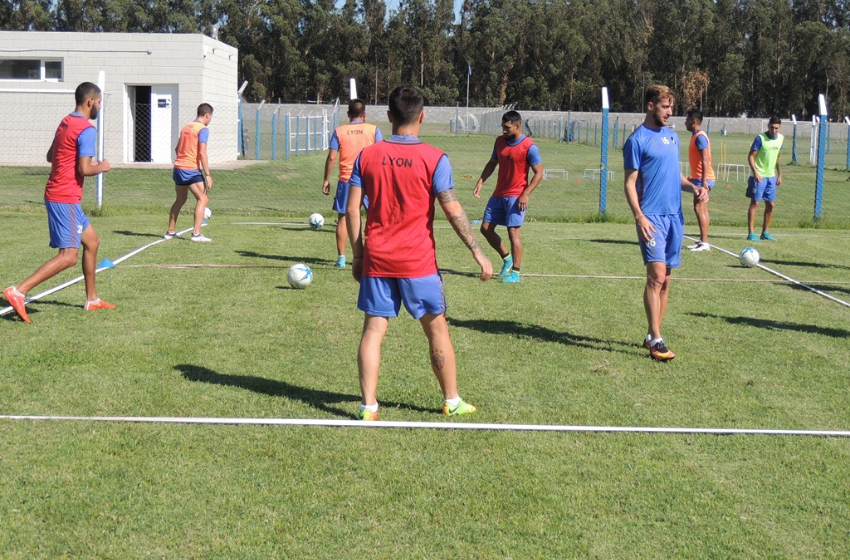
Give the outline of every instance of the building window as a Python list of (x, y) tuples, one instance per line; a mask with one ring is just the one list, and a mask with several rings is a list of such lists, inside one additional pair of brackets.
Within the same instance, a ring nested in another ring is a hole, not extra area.
[(63, 64), (61, 60), (17, 59), (0, 59), (0, 80), (51, 81), (63, 81)]

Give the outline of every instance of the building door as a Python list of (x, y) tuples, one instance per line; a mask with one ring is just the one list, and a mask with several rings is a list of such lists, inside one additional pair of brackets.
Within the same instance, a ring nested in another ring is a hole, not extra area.
[(156, 163), (173, 163), (175, 150), (179, 131), (177, 103), (178, 93), (177, 86), (167, 85), (153, 85), (151, 89), (151, 129), (150, 133), (151, 143), (151, 162)]
[(150, 119), (151, 113), (151, 86), (129, 86), (128, 93), (129, 110), (128, 115), (130, 121), (126, 129), (130, 135), (128, 139), (128, 147), (132, 150), (128, 155), (127, 160), (134, 162), (151, 162), (151, 123)]

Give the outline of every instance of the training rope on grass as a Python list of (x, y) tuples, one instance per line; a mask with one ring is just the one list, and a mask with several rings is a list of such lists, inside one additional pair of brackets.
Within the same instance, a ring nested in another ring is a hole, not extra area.
[[(779, 277), (789, 282), (813, 292), (835, 302), (850, 308), (850, 303), (796, 280), (761, 264), (757, 263), (755, 266)], [(713, 244), (708, 245), (737, 259), (739, 255)], [(699, 241), (698, 239), (685, 235), (684, 237), (695, 242)]]
[(534, 424), (503, 424), (436, 422), (376, 421), (318, 419), (181, 417), (120, 417), (98, 416), (62, 416), (0, 415), (0, 420), (39, 421), (106, 422), (117, 423), (205, 424), (220, 425), (301, 426), (368, 428), (388, 428), (460, 430), (513, 431), (608, 433), (650, 433), (704, 435), (758, 435), (781, 436), (805, 436), (843, 438), (850, 437), (850, 431), (755, 429), (719, 428), (649, 427), (540, 425)]
[[(164, 237), (135, 250), (113, 261), (108, 259), (104, 259), (95, 270), (95, 274), (99, 273), (105, 270), (113, 268), (118, 264), (148, 248), (168, 240)], [(84, 280), (85, 276), (81, 275), (64, 283), (49, 289), (34, 296), (26, 298), (25, 304), (35, 301), (52, 294), (72, 285)], [(0, 317), (13, 311), (13, 307), (10, 306), (0, 309)], [(178, 237), (194, 229), (191, 227), (177, 233)], [(205, 221), (202, 225), (202, 227), (206, 225)]]

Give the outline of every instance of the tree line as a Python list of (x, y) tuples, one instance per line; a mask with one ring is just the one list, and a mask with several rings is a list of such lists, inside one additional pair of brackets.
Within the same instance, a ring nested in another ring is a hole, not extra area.
[(839, 118), (850, 111), (850, 0), (465, 0), (456, 22), (453, 0), (400, 0), (392, 10), (382, 0), (104, 0), (5, 0), (0, 7), (0, 29), (213, 34), (214, 25), (221, 40), (239, 49), (239, 77), (250, 82), (244, 96), (250, 101), (327, 101), (348, 96), (349, 77), (357, 78), (359, 96), (371, 103), (384, 103), (393, 87), (406, 82), (420, 87), (431, 105), (465, 105), (468, 77), (470, 105), (491, 106), (515, 103), (518, 108), (544, 110), (599, 110), (601, 86), (608, 86), (613, 111), (640, 112), (643, 89), (654, 82), (669, 85), (678, 93), (677, 110), (699, 109), (716, 116), (817, 115), (817, 93), (827, 94), (831, 115)]

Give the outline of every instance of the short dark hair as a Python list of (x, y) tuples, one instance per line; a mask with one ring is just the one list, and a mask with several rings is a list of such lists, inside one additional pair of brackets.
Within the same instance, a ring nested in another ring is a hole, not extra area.
[(775, 116), (771, 116), (768, 122), (768, 125), (779, 124), (781, 124), (781, 119), (778, 117), (774, 115)]
[(87, 99), (99, 95), (101, 92), (100, 88), (95, 84), (90, 82), (84, 82), (77, 86), (75, 93), (75, 101), (77, 106), (84, 104)]
[(504, 123), (509, 122), (513, 124), (521, 123), (521, 115), (516, 111), (512, 110), (505, 113), (502, 117), (501, 122)]
[(694, 122), (702, 123), (704, 115), (703, 115), (702, 111), (696, 110), (692, 110), (687, 113), (687, 117), (691, 118)]
[(669, 87), (662, 85), (653, 85), (646, 89), (644, 97), (644, 110), (646, 110), (649, 103), (658, 104), (660, 101), (668, 99), (675, 99), (675, 96)]
[(197, 111), (197, 116), (199, 117), (204, 116), (208, 114), (212, 114), (214, 112), (213, 107), (207, 103), (203, 103), (198, 106)]
[(424, 98), (421, 92), (417, 88), (408, 85), (398, 87), (391, 92), (388, 103), (389, 111), (393, 118), (393, 124), (398, 125), (410, 124), (416, 121), (422, 112), (424, 105)]
[(365, 103), (361, 99), (355, 98), (350, 101), (348, 107), (348, 116), (351, 118), (359, 117), (364, 115), (366, 108)]

